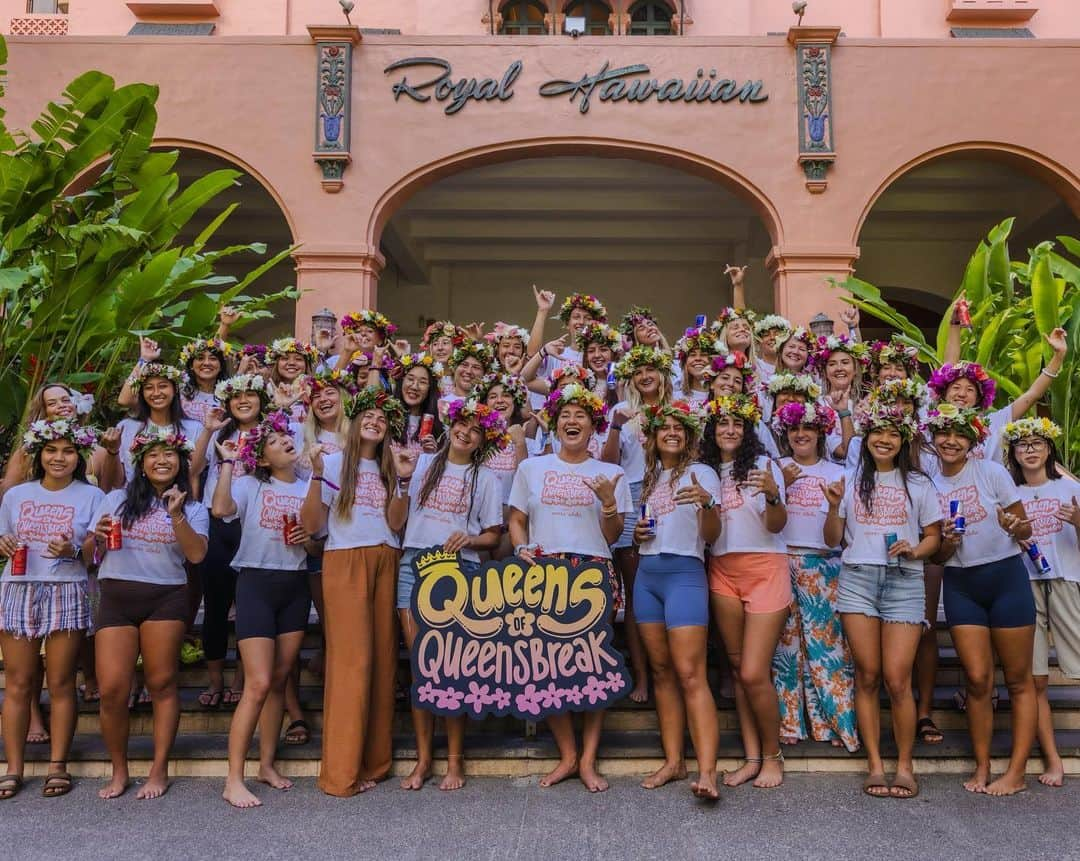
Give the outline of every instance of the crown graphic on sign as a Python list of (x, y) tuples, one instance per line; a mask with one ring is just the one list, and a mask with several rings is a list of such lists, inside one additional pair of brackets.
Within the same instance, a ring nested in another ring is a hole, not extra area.
[(420, 556), (416, 564), (419, 569), (423, 569), (440, 564), (452, 563), (457, 564), (457, 554), (441, 550), (433, 550)]

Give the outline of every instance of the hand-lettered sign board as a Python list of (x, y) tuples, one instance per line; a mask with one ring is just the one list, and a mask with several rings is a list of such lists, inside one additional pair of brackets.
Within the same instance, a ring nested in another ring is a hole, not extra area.
[(411, 655), (413, 704), (439, 715), (480, 718), (488, 714), (534, 720), (558, 713), (606, 708), (629, 692), (629, 678), (621, 653), (613, 646), (612, 596), (606, 567), (589, 562), (572, 568), (566, 560), (541, 558), (535, 565), (516, 557), (482, 565), (475, 573), (462, 573), (457, 556), (433, 547), (417, 554), (413, 564), (416, 579), (411, 608), (419, 629)]

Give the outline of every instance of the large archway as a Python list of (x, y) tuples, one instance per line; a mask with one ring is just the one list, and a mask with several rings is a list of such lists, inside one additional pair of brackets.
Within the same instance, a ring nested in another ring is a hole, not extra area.
[(405, 193), (388, 194), (380, 221), (380, 249), (388, 262), (380, 278), (379, 308), (400, 324), (404, 337), (415, 337), (432, 318), (530, 323), (535, 311), (530, 284), (555, 291), (561, 298), (574, 290), (598, 294), (615, 320), (633, 303), (653, 306), (670, 338), (674, 338), (701, 313), (712, 313), (731, 300), (730, 280), (723, 274), (725, 263), (747, 264), (748, 303), (759, 309), (773, 308), (773, 285), (764, 262), (781, 230), (766, 200), (725, 178), (679, 164), (605, 152), (602, 157), (587, 151), (530, 154), (473, 166), (474, 162), (416, 180)]
[[(1037, 243), (1061, 235), (1080, 236), (1076, 189), (1048, 168), (1015, 153), (965, 148), (930, 157), (893, 179), (877, 197), (863, 219), (857, 240), (861, 252), (854, 275), (881, 288), (886, 299), (931, 336), (935, 331), (977, 245), (993, 226), (1012, 216), (1016, 219), (1010, 240), (1011, 253), (1018, 258)], [(875, 320), (865, 320), (864, 331), (868, 338), (887, 333)]]

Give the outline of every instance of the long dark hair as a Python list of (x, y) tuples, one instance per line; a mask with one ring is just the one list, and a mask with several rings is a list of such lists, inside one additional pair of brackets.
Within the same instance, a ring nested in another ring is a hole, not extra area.
[[(1027, 484), (1023, 470), (1016, 457), (1015, 451), (1017, 443), (1012, 441), (1008, 446), (1007, 459), (1007, 466), (1015, 484), (1018, 486)], [(1049, 440), (1045, 440), (1048, 447), (1048, 456), (1044, 465), (1047, 478), (1052, 481), (1061, 478), (1062, 474), (1058, 468), (1059, 460), (1056, 444)]]
[[(41, 460), (41, 456), (44, 451), (44, 446), (34, 456), (31, 469), (31, 480), (41, 481), (45, 474), (45, 470)], [(78, 455), (75, 469), (72, 476), (74, 480), (87, 483), (87, 460), (82, 455)]]
[[(432, 415), (434, 419), (432, 434), (436, 439), (441, 439), (444, 433), (444, 426), (440, 418), (438, 406), (439, 398), (439, 381), (429, 367), (421, 364), (417, 364), (407, 370), (420, 367), (427, 372), (429, 383), (428, 393), (424, 401), (419, 405), (420, 413)], [(420, 428), (418, 423), (410, 441), (408, 415), (411, 415), (411, 407), (407, 406), (403, 393), (404, 373), (394, 383), (393, 394), (406, 408), (407, 415), (401, 433), (391, 440), (398, 445), (405, 446), (411, 441), (419, 441)]]
[[(239, 424), (231, 413), (230, 406), (233, 398), (231, 397), (225, 401), (224, 406), (228, 419), (226, 423), (217, 434), (216, 442), (223, 443), (227, 441), (233, 434), (239, 430)], [(260, 406), (259, 411), (255, 420), (256, 424), (262, 421), (265, 417), (268, 405), (267, 401), (260, 396)]]
[[(421, 488), (418, 501), (418, 508), (423, 508), (443, 477), (448, 459), (450, 443), (448, 434), (443, 443), (431, 462), (425, 475)], [(473, 454), (468, 470), (469, 484), (469, 492), (466, 524), (471, 516), (481, 463), (478, 459), (483, 447), (479, 447)]]
[[(163, 377), (173, 386), (173, 397), (169, 409), (169, 422), (176, 430), (180, 430), (181, 422), (188, 418), (183, 409), (180, 397), (180, 390), (176, 382)], [(135, 418), (146, 425), (150, 422), (151, 410), (145, 399), (144, 388), (141, 384), (135, 406)], [(143, 384), (148, 380), (154, 377), (147, 377)]]
[[(743, 425), (744, 432), (742, 442), (736, 452), (732, 468), (732, 478), (737, 483), (745, 482), (751, 469), (755, 467), (757, 459), (767, 453), (757, 434), (755, 424), (744, 420)], [(706, 426), (701, 446), (701, 461), (710, 466), (719, 474), (721, 467), (721, 453), (715, 437), (718, 420), (715, 416), (710, 418)]]
[[(867, 444), (868, 436), (874, 431), (869, 431), (864, 439), (860, 449), (860, 458), (858, 466), (858, 493), (860, 501), (868, 513), (872, 511), (872, 501), (877, 482), (877, 466)], [(924, 475), (919, 463), (919, 447), (903, 440), (895, 460), (895, 468), (899, 470), (907, 499), (911, 499), (908, 483), (909, 476), (913, 474)]]
[(219, 370), (215, 381), (215, 385), (226, 380), (231, 376), (227, 361), (223, 353), (216, 349), (205, 349), (193, 355), (185, 364), (185, 370), (188, 375), (188, 382), (182, 387), (182, 393), (185, 398), (192, 399), (199, 390), (193, 368), (194, 363), (205, 353), (211, 353), (219, 362)]
[[(151, 512), (155, 505), (160, 504), (158, 495), (146, 474), (143, 466), (146, 453), (135, 465), (134, 476), (127, 486), (125, 500), (117, 511), (124, 529), (130, 529), (133, 524)], [(190, 455), (182, 451), (178, 451), (179, 469), (173, 485), (188, 495), (188, 500), (193, 498), (190, 476)]]

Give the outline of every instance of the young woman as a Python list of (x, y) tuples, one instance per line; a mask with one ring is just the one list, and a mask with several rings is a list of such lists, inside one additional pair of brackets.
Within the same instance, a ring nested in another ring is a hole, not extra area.
[(450, 365), (452, 385), (450, 391), (439, 402), (439, 413), (445, 417), (447, 408), (453, 401), (467, 399), (473, 387), (490, 369), (494, 360), (491, 347), (484, 343), (470, 341), (455, 350)]
[(401, 433), (406, 417), (401, 402), (381, 390), (363, 389), (350, 404), (350, 425), (345, 447), (340, 453), (323, 456), (317, 446), (312, 452), (313, 478), (301, 510), (301, 521), (308, 534), (329, 533), (323, 558), (324, 626), (327, 647), (322, 762), (318, 787), (328, 795), (351, 796), (368, 790), (389, 774), (392, 758), (392, 733), (398, 638), (394, 611), (400, 539), (387, 520), (387, 509), (397, 481), (390, 440)]
[(694, 461), (702, 432), (703, 418), (697, 406), (679, 400), (668, 406), (645, 406), (643, 418), (646, 433), (644, 481), (641, 494), (642, 510), (651, 512), (652, 522), (643, 517), (635, 522), (634, 542), (639, 546), (640, 564), (634, 586), (638, 627), (648, 655), (665, 760), (660, 769), (641, 783), (648, 790), (687, 777), (683, 753), (687, 719), (698, 763), (698, 777), (691, 787), (694, 796), (717, 801), (716, 762), (719, 730), (716, 707), (705, 672), (708, 631), (708, 583), (704, 565), (704, 546), (717, 540), (720, 532), (720, 484), (714, 469)]
[(869, 346), (868, 359), (869, 378), (874, 385), (880, 385), (893, 380), (905, 380), (913, 378), (918, 374), (918, 350), (893, 336), (889, 341), (875, 341)]
[(758, 387), (752, 364), (745, 354), (738, 352), (720, 354), (713, 359), (709, 375), (709, 401), (728, 395), (755, 395)]
[(355, 397), (358, 390), (352, 378), (337, 370), (317, 373), (310, 378), (306, 414), (303, 424), (303, 455), (300, 462), (309, 463), (309, 450), (319, 444), (327, 454), (340, 451), (347, 436), (348, 426), (346, 407), (350, 398)]
[(483, 377), (470, 394), (470, 400), (474, 399), (495, 411), (505, 423), (511, 444), (493, 451), (485, 460), (485, 465), (497, 474), (501, 484), (501, 497), (503, 504), (507, 504), (518, 465), (528, 456), (526, 441), (526, 425), (529, 421), (524, 412), (528, 407), (527, 391), (517, 377), (493, 372)]
[(181, 390), (181, 405), (186, 416), (197, 422), (202, 422), (208, 412), (219, 405), (215, 395), (216, 386), (230, 377), (229, 361), (235, 352), (232, 346), (223, 340), (215, 339), (197, 339), (186, 344), (179, 353), (179, 361), (185, 372), (187, 378)]
[(723, 345), (713, 330), (705, 327), (698, 328), (694, 327), (685, 330), (684, 336), (675, 344), (675, 357), (681, 372), (681, 382), (678, 387), (682, 396), (688, 398), (695, 403), (701, 404), (709, 400), (711, 373), (714, 359), (723, 354)]
[[(580, 293), (574, 293), (567, 297), (561, 305), (558, 317), (565, 327), (564, 342), (570, 344), (576, 344), (580, 333), (591, 323), (607, 323), (607, 310), (597, 297)], [(540, 375), (549, 379), (553, 371), (567, 364), (583, 364), (582, 353), (575, 347), (563, 347), (557, 354), (544, 348), (546, 355)]]
[[(1027, 574), (1016, 542), (1030, 540), (1032, 530), (1018, 492), (1007, 471), (998, 463), (970, 458), (971, 449), (984, 442), (989, 430), (974, 410), (962, 410), (950, 404), (941, 404), (930, 413), (926, 424), (940, 461), (940, 472), (934, 477), (945, 518), (941, 547), (934, 560), (945, 565), (943, 597), (947, 622), (966, 676), (966, 711), (976, 763), (975, 774), (963, 784), (968, 791), (999, 796), (1015, 794), (1025, 788), (1024, 773), (1037, 728), (1037, 701), (1032, 673), (1035, 607)], [(994, 652), (1000, 659), (1011, 702), (1012, 748), (1009, 767), (1002, 777), (990, 782), (990, 746), (993, 729)]]
[(357, 352), (371, 354), (393, 351), (390, 340), (398, 329), (385, 315), (373, 310), (366, 309), (359, 312), (345, 314), (339, 322), (342, 334), (340, 354), (333, 365), (342, 367), (352, 359)]
[(670, 354), (672, 350), (659, 325), (658, 319), (650, 307), (633, 305), (623, 317), (618, 330), (630, 347), (637, 346), (651, 347)]
[[(622, 468), (589, 456), (587, 443), (596, 430), (602, 431), (606, 424), (604, 402), (579, 384), (569, 384), (550, 394), (540, 417), (555, 433), (560, 444), (556, 453), (526, 459), (519, 467), (511, 493), (509, 530), (516, 555), (530, 562), (539, 557), (565, 558), (573, 565), (594, 561), (607, 569), (614, 597), (613, 613), (618, 604), (618, 580), (611, 563), (610, 545), (622, 534), (624, 518), (632, 517), (633, 505)], [(597, 772), (597, 757), (603, 721), (603, 711), (589, 711), (584, 714), (583, 748), (579, 757), (571, 715), (564, 714), (547, 718), (560, 753), (560, 764), (540, 781), (541, 787), (549, 787), (577, 773), (590, 792), (606, 791), (609, 783)]]
[[(443, 378), (443, 365), (430, 354), (421, 353), (403, 355), (398, 359), (393, 395), (405, 406), (406, 418), (400, 436), (392, 438), (391, 443), (395, 451), (405, 449), (414, 454), (435, 452), (444, 433), (442, 419), (439, 413), (440, 383)], [(424, 428), (424, 416), (431, 416), (431, 429)], [(422, 436), (421, 429), (428, 431)]]
[(791, 323), (784, 317), (774, 314), (768, 314), (754, 322), (753, 331), (758, 355), (756, 367), (759, 376), (763, 383), (767, 384), (773, 373), (777, 370), (779, 363), (779, 353), (780, 345), (789, 337), (793, 330)]
[(753, 329), (756, 316), (751, 310), (725, 307), (718, 315), (715, 321), (711, 324), (711, 328), (724, 345), (727, 353), (740, 352), (749, 358), (753, 366), (757, 368), (757, 354), (754, 342)]
[[(871, 404), (859, 420), (866, 437), (858, 466), (849, 481), (845, 479), (826, 485), (827, 514), (822, 534), (828, 547), (844, 546), (837, 605), (855, 662), (855, 700), (859, 731), (868, 758), (868, 774), (862, 790), (872, 797), (914, 798), (919, 792), (912, 765), (916, 712), (911, 684), (912, 670), (925, 616), (924, 562), (937, 552), (941, 538), (941, 514), (933, 484), (919, 469), (917, 450), (911, 444), (919, 429), (913, 416), (894, 406)], [(886, 779), (880, 749), (880, 685), (883, 678), (890, 698), (894, 738), (898, 749), (897, 771), (891, 787)]]
[(319, 362), (318, 351), (313, 347), (292, 337), (285, 337), (273, 341), (267, 350), (266, 359), (270, 372), (269, 379), (272, 403), (276, 409), (288, 411), (293, 421), (302, 422), (306, 413), (308, 393), (307, 387), (309, 376)]
[(980, 364), (969, 362), (946, 363), (931, 375), (928, 386), (936, 400), (947, 402), (962, 409), (978, 409), (987, 413), (985, 419), (989, 432), (986, 442), (972, 451), (975, 458), (987, 457), (1000, 461), (1003, 456), (1002, 435), (1005, 424), (1020, 419), (1044, 396), (1062, 368), (1068, 348), (1065, 329), (1057, 328), (1044, 338), (1053, 351), (1053, 357), (1028, 389), (1012, 402), (997, 410), (991, 411), (997, 386)]
[(520, 373), (525, 361), (530, 332), (522, 327), (501, 322), (497, 322), (486, 339), (494, 347), (494, 364), (504, 373), (515, 375)]
[[(150, 774), (136, 796), (140, 799), (156, 798), (167, 792), (169, 756), (179, 723), (180, 703), (177, 685), (179, 654), (188, 612), (186, 563), (199, 564), (207, 552), (209, 521), (206, 507), (192, 499), (190, 472), (191, 445), (184, 436), (159, 428), (137, 434), (131, 450), (134, 474), (126, 489), (113, 491), (102, 500), (95, 516), (95, 532), (86, 549), (102, 559), (99, 573), (101, 605), (97, 622), (97, 673), (101, 686), (101, 730), (112, 764), (112, 778), (98, 793), (104, 800), (121, 796), (129, 785), (127, 749), (129, 733), (128, 695), (138, 656), (142, 655), (145, 684), (152, 700), (154, 750)], [(118, 520), (122, 538), (122, 549), (108, 550), (108, 542)]]
[(591, 323), (580, 331), (576, 344), (582, 354), (584, 367), (595, 375), (595, 382), (591, 390), (604, 399), (610, 409), (619, 401), (617, 380), (613, 375), (613, 366), (623, 355), (623, 344), (622, 337), (618, 331), (603, 323)]
[[(630, 491), (634, 510), (638, 510), (645, 467), (645, 438), (643, 409), (648, 406), (663, 406), (671, 401), (670, 371), (672, 363), (670, 355), (656, 348), (640, 346), (632, 348), (614, 369), (615, 376), (623, 385), (625, 400), (616, 405), (612, 413), (607, 437), (603, 445), (601, 456), (604, 461), (622, 466)], [(633, 702), (644, 703), (648, 697), (647, 668), (644, 647), (638, 632), (633, 610), (633, 590), (638, 561), (633, 539), (636, 519), (630, 518), (624, 524), (623, 532), (613, 545), (616, 570), (620, 573), (626, 600), (624, 617), (625, 629), (635, 685), (628, 696)]]
[[(294, 667), (308, 623), (311, 598), (307, 575), (307, 534), (297, 518), (309, 483), (298, 477), (296, 469), (300, 456), (285, 412), (272, 413), (247, 435), (242, 448), (232, 440), (216, 443), (221, 470), (212, 501), (212, 514), (223, 522), (240, 522), (241, 540), (231, 565), (238, 573), (236, 589), (236, 640), (245, 671), (244, 690), (230, 726), (228, 751), (229, 765), (223, 796), (234, 807), (249, 808), (262, 804), (244, 785), (245, 758), (257, 724), (260, 729), (259, 781), (282, 791), (293, 785), (275, 769), (275, 754), (284, 711), (285, 687)], [(237, 461), (244, 463), (246, 474), (232, 482), (232, 472)]]
[(779, 712), (777, 696), (771, 677), (771, 661), (789, 612), (792, 596), (782, 532), (787, 520), (781, 471), (765, 454), (753, 427), (762, 417), (756, 401), (748, 396), (736, 395), (719, 398), (707, 404), (709, 419), (703, 438), (702, 461), (717, 471), (721, 482), (722, 531), (710, 550), (709, 575), (711, 608), (735, 677), (736, 702), (746, 764), (724, 778), (725, 785), (736, 786), (751, 780), (760, 788), (778, 787), (783, 782), (783, 758), (779, 746)]
[(773, 673), (780, 706), (782, 743), (793, 744), (808, 738), (844, 746), (851, 753), (859, 748), (854, 703), (854, 665), (836, 608), (840, 568), (840, 551), (828, 547), (823, 540), (825, 487), (841, 479), (844, 468), (825, 457), (827, 436), (835, 429), (835, 413), (825, 404), (790, 402), (777, 410), (771, 422), (785, 455), (779, 460), (786, 490), (787, 523), (783, 532), (794, 599), (789, 617), (773, 659)]
[(75, 675), (76, 663), (84, 632), (92, 627), (84, 544), (96, 508), (105, 494), (87, 482), (86, 462), (96, 443), (96, 433), (68, 419), (33, 421), (22, 442), (31, 466), (31, 480), (13, 487), (0, 503), (0, 555), (7, 560), (0, 583), (0, 649), (3, 655), (6, 683), (2, 720), (7, 773), (0, 780), (0, 801), (14, 797), (23, 787), (24, 756), (33, 699), (39, 696), (39, 655), (44, 644), (50, 700), (50, 763), (42, 793), (46, 798), (68, 794), (74, 785), (66, 766), (77, 718)]
[(810, 355), (815, 345), (815, 339), (805, 328), (800, 326), (794, 329), (786, 335), (777, 338), (778, 360), (777, 369), (796, 374), (804, 373), (809, 362)]
[(1059, 460), (1055, 442), (1062, 434), (1061, 428), (1046, 418), (1024, 418), (1006, 425), (1004, 431), (1007, 449), (1007, 462), (1032, 530), (1032, 536), (1021, 544), (1026, 552), (1025, 565), (1030, 579), (1036, 611), (1033, 670), (1038, 706), (1037, 736), (1045, 767), (1039, 781), (1047, 786), (1060, 787), (1064, 782), (1064, 767), (1055, 742), (1053, 720), (1047, 693), (1049, 672), (1049, 642), (1052, 638), (1060, 672), (1070, 679), (1080, 679), (1080, 503), (1080, 483), (1062, 474), (1058, 468)]
[[(412, 562), (422, 550), (437, 545), (461, 556), (460, 569), (467, 575), (480, 569), (479, 553), (493, 550), (499, 542), (503, 520), (502, 495), (498, 477), (483, 464), (498, 451), (510, 445), (505, 423), (497, 412), (473, 399), (451, 403), (449, 408), (447, 440), (435, 455), (422, 455), (418, 461), (405, 454), (397, 456), (399, 489), (387, 515), (393, 529), (405, 527), (404, 548), (398, 571), (396, 607), (408, 650), (412, 650), (419, 628), (410, 610), (415, 582)], [(420, 790), (432, 773), (434, 715), (414, 704), (412, 714), (417, 747), (417, 762), (412, 772), (400, 782), (403, 789)], [(448, 748), (447, 771), (438, 788), (449, 791), (462, 788), (465, 783), (464, 744), (466, 716), (446, 718)]]
[(863, 373), (867, 359), (867, 348), (864, 342), (853, 340), (845, 335), (821, 336), (810, 356), (809, 365), (820, 377), (827, 401), (843, 420), (843, 413), (853, 414), (861, 398)]
[[(419, 347), (423, 354), (429, 355), (433, 361), (444, 368), (448, 366), (456, 349), (464, 345), (469, 338), (463, 329), (450, 321), (437, 321), (427, 327), (420, 342)], [(440, 395), (448, 392), (452, 382), (449, 377), (440, 377)]]
[[(240, 545), (242, 524), (237, 520), (227, 522), (217, 517), (210, 517), (209, 549), (202, 570), (204, 601), (203, 641), (209, 678), (209, 687), (200, 694), (198, 701), (205, 708), (218, 708), (221, 704), (232, 705), (239, 703), (243, 689), (243, 664), (239, 661), (231, 688), (225, 689), (224, 672), (228, 641), (228, 614), (235, 600), (237, 575), (231, 564)], [(239, 443), (258, 426), (269, 403), (269, 386), (260, 375), (239, 374), (217, 386), (216, 395), (222, 406), (208, 412), (195, 446), (195, 457), (203, 456), (208, 465), (203, 498), (208, 501), (213, 500), (217, 484), (222, 475), (218, 445), (230, 441)], [(235, 480), (246, 471), (242, 464), (229, 470), (228, 479)]]

